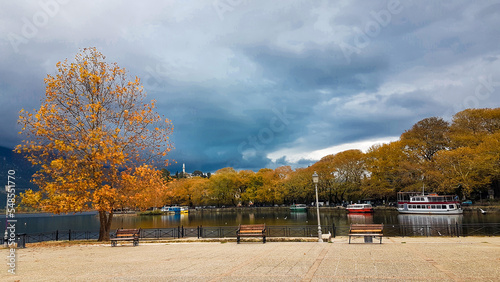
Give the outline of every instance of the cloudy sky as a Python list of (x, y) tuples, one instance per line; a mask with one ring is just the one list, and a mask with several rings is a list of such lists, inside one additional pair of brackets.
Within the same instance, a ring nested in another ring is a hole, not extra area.
[(352, 148), (364, 149), (374, 144), (395, 140), (416, 122), (426, 117), (439, 116), (448, 119), (455, 113), (466, 108), (500, 106), (500, 4), (496, 1), (313, 1), (309, 0), (263, 1), (256, 0), (162, 1), (83, 1), (41, 0), (37, 1), (2, 1), (0, 12), (0, 146), (12, 147), (19, 143), (17, 120), (19, 110), (39, 108), (44, 92), (44, 76), (55, 73), (55, 63), (68, 58), (72, 60), (80, 48), (95, 46), (112, 62), (116, 62), (133, 76), (141, 77), (149, 98), (157, 100), (159, 113), (172, 120), (175, 127), (172, 137), (176, 149), (168, 156), (179, 163), (169, 169), (176, 172), (184, 162), (188, 172), (198, 169), (206, 172), (229, 166), (239, 169), (274, 168), (281, 165), (306, 166), (326, 155)]

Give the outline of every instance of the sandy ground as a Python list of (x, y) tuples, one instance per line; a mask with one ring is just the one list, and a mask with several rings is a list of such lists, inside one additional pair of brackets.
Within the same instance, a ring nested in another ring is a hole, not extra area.
[(384, 238), (382, 244), (374, 243), (364, 243), (363, 238), (354, 239), (352, 244), (348, 244), (346, 237), (334, 238), (332, 243), (302, 242), (268, 242), (264, 244), (256, 242), (244, 242), (238, 245), (234, 242), (142, 243), (135, 248), (128, 242), (113, 248), (108, 244), (51, 245), (39, 246), (28, 245), (26, 249), (17, 249), (16, 275), (9, 273), (6, 265), (9, 249), (0, 249), (5, 262), (0, 280), (7, 281), (168, 281), (381, 281), (500, 281), (500, 237), (474, 237), (456, 238), (444, 237)]

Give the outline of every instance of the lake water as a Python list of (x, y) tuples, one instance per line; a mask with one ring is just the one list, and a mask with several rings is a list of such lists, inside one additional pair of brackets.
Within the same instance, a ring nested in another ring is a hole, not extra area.
[[(236, 226), (240, 224), (253, 224), (264, 223), (268, 225), (317, 225), (317, 218), (315, 209), (311, 209), (306, 212), (292, 212), (286, 208), (254, 208), (235, 211), (217, 211), (213, 210), (195, 211), (185, 214), (178, 214), (150, 216), (128, 215), (115, 215), (111, 229), (124, 228), (162, 228), (182, 226), (186, 227), (207, 226)], [(365, 215), (361, 214), (348, 214), (343, 210), (320, 210), (321, 225), (326, 225), (347, 226), (351, 223), (379, 223), (399, 225), (424, 225), (486, 223), (500, 223), (500, 213), (490, 213), (484, 215), (475, 211), (466, 212), (462, 215), (403, 215), (394, 210), (376, 210), (374, 214)], [(28, 233), (49, 232), (57, 230), (65, 230), (86, 231), (99, 230), (99, 219), (96, 213), (86, 213), (82, 214), (61, 215), (41, 214), (17, 214), (16, 233)], [(0, 222), (0, 226), (6, 226), (5, 217)]]

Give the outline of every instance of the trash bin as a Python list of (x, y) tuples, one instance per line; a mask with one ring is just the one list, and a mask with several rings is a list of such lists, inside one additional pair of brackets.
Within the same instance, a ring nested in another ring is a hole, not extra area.
[(371, 236), (364, 236), (364, 243), (373, 243), (373, 237)]
[(26, 240), (26, 234), (24, 233), (20, 233), (22, 234), (17, 234), (17, 248), (25, 248)]

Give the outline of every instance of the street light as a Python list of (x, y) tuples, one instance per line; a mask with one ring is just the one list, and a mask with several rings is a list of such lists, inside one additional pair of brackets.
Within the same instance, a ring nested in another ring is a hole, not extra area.
[(318, 191), (317, 185), (319, 181), (319, 177), (317, 173), (316, 174), (316, 170), (312, 176), (313, 183), (315, 184), (316, 203), (317, 212), (318, 230), (318, 242), (323, 242), (322, 235), (320, 220), (319, 208)]

